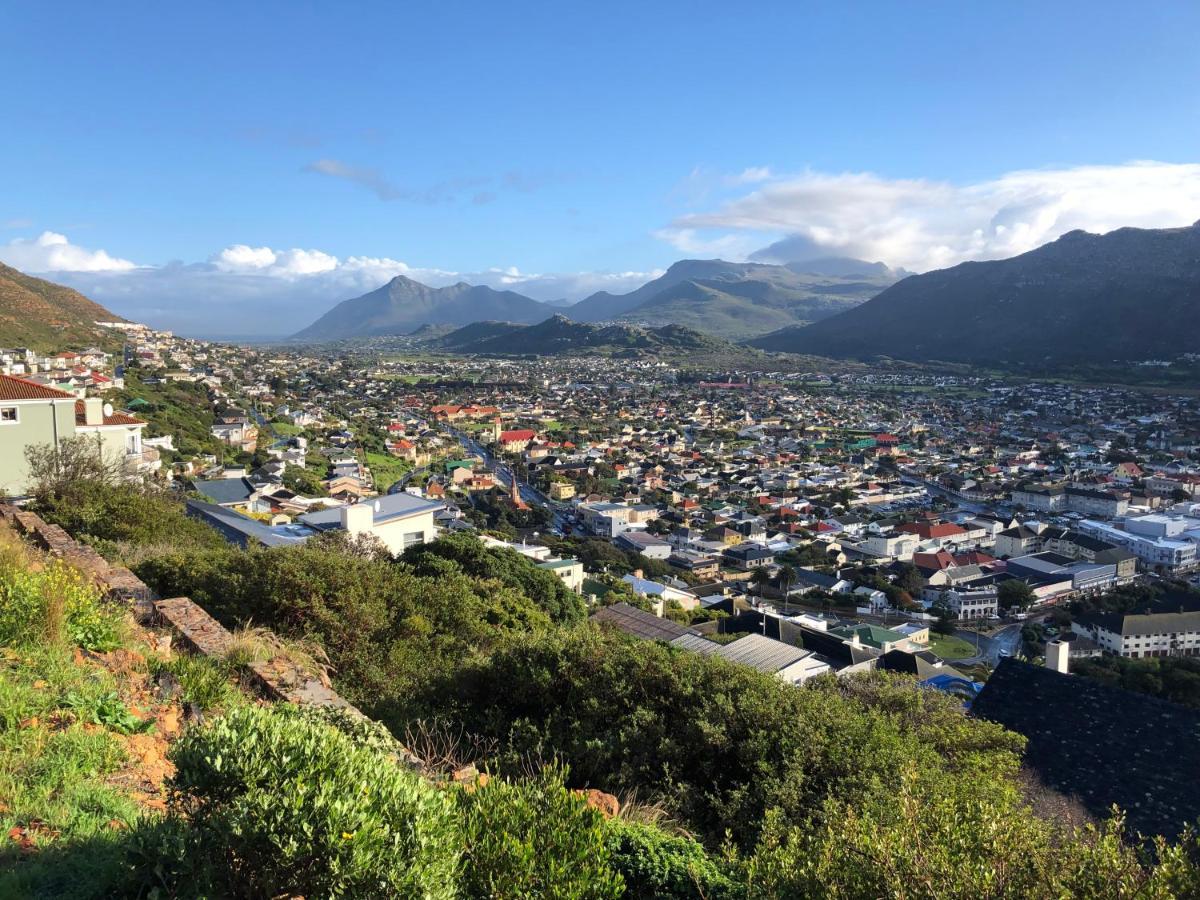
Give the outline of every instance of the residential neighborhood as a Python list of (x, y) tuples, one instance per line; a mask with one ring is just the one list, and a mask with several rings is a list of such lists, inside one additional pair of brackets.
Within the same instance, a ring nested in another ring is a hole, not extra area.
[[(1054, 384), (867, 370), (839, 374), (785, 371), (682, 371), (660, 362), (636, 361), (616, 372), (601, 359), (444, 357), (431, 362), (372, 352), (236, 347), (113, 322), (114, 349), (78, 348), (41, 356), (20, 347), (1, 350), (4, 443), (0, 460), (6, 493), (21, 496), (28, 448), (83, 437), (99, 441), (100, 453), (120, 460), (131, 477), (149, 477), (186, 497), (189, 511), (240, 546), (296, 544), (327, 531), (369, 536), (397, 554), (446, 532), (473, 531), (532, 556), (593, 603), (632, 602), (653, 614), (727, 633), (781, 616), (888, 653), (897, 649), (971, 667), (1021, 653), (1028, 620), (1067, 619), (1069, 606), (1148, 579), (1190, 577), (1200, 539), (1200, 410), (1195, 399)], [(1114, 653), (1147, 654), (1159, 648), (1121, 642), (1079, 622), (1079, 635)], [(932, 643), (905, 639), (903, 629), (935, 626)], [(774, 627), (774, 640), (799, 646), (792, 630)]]

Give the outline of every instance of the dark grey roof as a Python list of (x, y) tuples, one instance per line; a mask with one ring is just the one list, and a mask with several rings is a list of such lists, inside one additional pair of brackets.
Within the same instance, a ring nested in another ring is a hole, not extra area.
[(268, 547), (293, 546), (301, 543), (315, 532), (300, 525), (270, 526), (225, 507), (192, 499), (186, 502), (186, 510), (188, 515), (209, 525), (219, 532), (231, 543), (244, 547), (255, 541)]
[(225, 505), (246, 502), (256, 489), (247, 479), (243, 478), (195, 480), (192, 483), (195, 490), (213, 503)]
[(879, 656), (878, 668), (886, 670), (912, 674), (923, 680), (940, 675), (947, 675), (972, 680), (947, 664), (931, 651), (919, 651), (915, 653), (894, 649)]
[(1107, 631), (1125, 636), (1200, 631), (1200, 595), (1178, 592), (1172, 592), (1161, 596), (1151, 603), (1140, 606), (1127, 613), (1081, 613), (1076, 618), (1082, 625), (1097, 626)]
[(972, 707), (972, 714), (1001, 724), (1029, 739), (1024, 760), (1051, 787), (1077, 797), (1093, 814), (1105, 818), (1112, 803), (1126, 811), (1128, 828), (1146, 835), (1162, 834), (1174, 839), (1185, 825), (1200, 816), (1200, 711), (1107, 685), (1081, 676), (1072, 676), (1007, 658), (1001, 661)]
[[(1103, 552), (1114, 549), (1121, 549), (1116, 547), (1112, 543), (1083, 533), (1078, 531), (1071, 531), (1065, 534), (1064, 539), (1078, 547), (1096, 552)], [(1135, 554), (1129, 554), (1131, 557)]]
[(806, 568), (797, 568), (795, 571), (795, 583), (801, 583), (828, 590), (838, 583), (839, 579), (835, 577)]
[(699, 632), (632, 606), (626, 603), (620, 602), (600, 609), (591, 615), (592, 620), (612, 625), (627, 633), (640, 638), (650, 640), (671, 641), (686, 634), (698, 635)]

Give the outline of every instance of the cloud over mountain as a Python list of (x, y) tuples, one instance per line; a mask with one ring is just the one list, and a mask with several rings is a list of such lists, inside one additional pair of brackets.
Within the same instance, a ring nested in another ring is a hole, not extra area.
[(46, 232), (39, 237), (0, 244), (0, 260), (26, 272), (51, 275), (55, 281), (71, 286), (127, 317), (197, 335), (285, 335), (327, 310), (335, 302), (373, 290), (400, 274), (437, 288), (461, 281), (520, 292), (537, 300), (579, 299), (602, 289), (620, 293), (637, 287), (660, 272), (620, 272), (530, 273), (511, 266), (468, 272), (416, 267), (389, 257), (352, 256), (342, 257), (314, 248), (275, 248), (232, 243), (202, 262), (143, 265), (71, 243), (65, 235)]
[[(994, 179), (961, 185), (926, 179), (889, 179), (870, 173), (831, 174), (812, 172), (790, 177), (774, 176), (751, 192), (722, 201), (712, 209), (680, 216), (657, 234), (689, 253), (704, 247), (738, 248), (774, 238), (777, 244), (751, 255), (766, 262), (801, 247), (815, 255), (836, 255), (883, 261), (919, 272), (964, 261), (1006, 258), (1032, 249), (1075, 229), (1104, 233), (1123, 226), (1155, 228), (1187, 225), (1200, 216), (1200, 165), (1141, 161), (1124, 164), (1014, 171)], [(780, 241), (790, 241), (795, 247), (777, 246)]]
[(17, 238), (0, 248), (0, 259), (25, 272), (40, 272), (65, 270), (83, 272), (128, 271), (137, 268), (136, 264), (131, 261), (111, 256), (105, 250), (92, 250), (71, 244), (65, 235), (45, 230), (36, 238)]

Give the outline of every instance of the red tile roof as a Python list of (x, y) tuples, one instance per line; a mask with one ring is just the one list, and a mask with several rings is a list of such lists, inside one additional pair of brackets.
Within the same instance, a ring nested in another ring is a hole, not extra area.
[[(122, 412), (115, 412), (110, 415), (103, 415), (101, 424), (106, 426), (125, 425), (143, 425), (148, 423)], [(86, 425), (86, 409), (84, 401), (78, 399), (75, 404), (75, 415), (77, 427)]]
[(535, 431), (527, 429), (519, 429), (500, 432), (499, 438), (502, 443), (526, 441), (532, 440), (536, 435)]
[(24, 379), (12, 376), (0, 375), (0, 400), (14, 401), (21, 400), (52, 399), (64, 399), (73, 397), (73, 395), (63, 391)]
[(923, 539), (942, 538), (965, 534), (965, 530), (951, 523), (942, 523), (934, 524), (917, 522), (919, 523), (907, 523), (899, 526), (896, 530), (915, 534)]

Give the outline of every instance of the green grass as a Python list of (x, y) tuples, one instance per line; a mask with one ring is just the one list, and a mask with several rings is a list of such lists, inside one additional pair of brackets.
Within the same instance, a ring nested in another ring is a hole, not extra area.
[(291, 423), (281, 422), (270, 422), (269, 427), (274, 434), (278, 437), (283, 438), (293, 437), (301, 434), (305, 431), (303, 427)]
[(946, 636), (931, 634), (930, 639), (930, 648), (939, 656), (945, 659), (953, 659), (968, 658), (979, 655), (974, 644), (956, 636)]
[[(76, 665), (66, 649), (42, 647), (17, 651), (6, 648), (0, 661), (0, 811), (0, 896), (96, 896), (96, 883), (112, 883), (120, 878), (122, 832), (136, 824), (142, 812), (132, 798), (107, 783), (107, 777), (121, 768), (127, 758), (121, 742), (111, 730), (89, 726), (75, 711), (90, 703), (101, 705), (117, 686), (108, 672)], [(47, 848), (59, 849), (87, 842), (88, 853), (73, 855), (69, 878), (57, 871), (63, 863), (54, 857), (41, 858)], [(13, 834), (27, 838), (36, 849), (26, 857)]]
[(187, 459), (203, 453), (231, 455), (231, 451), (211, 434), (211, 427), (216, 418), (206, 388), (198, 384), (185, 382), (176, 382), (153, 385), (144, 384), (141, 379), (147, 374), (131, 369), (126, 371), (124, 389), (112, 395), (114, 406), (126, 406), (135, 400), (145, 401), (135, 411), (138, 416), (149, 422), (148, 436), (172, 435), (181, 458)]
[(405, 474), (413, 468), (411, 462), (385, 454), (368, 451), (365, 455), (367, 464), (370, 468), (375, 480), (376, 489), (381, 492), (385, 491)]

